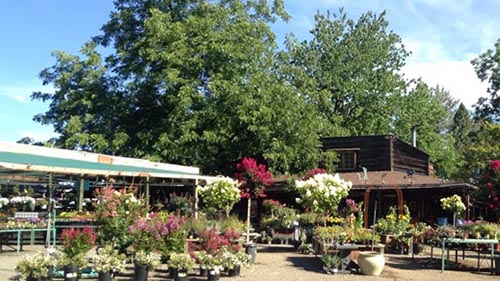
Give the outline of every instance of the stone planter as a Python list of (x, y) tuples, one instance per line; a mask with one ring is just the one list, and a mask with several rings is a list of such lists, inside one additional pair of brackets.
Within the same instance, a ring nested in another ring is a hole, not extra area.
[(359, 253), (358, 262), (358, 264), (361, 270), (362, 274), (367, 275), (372, 275), (379, 276), (381, 273), (385, 264), (385, 259), (383, 255), (377, 252), (363, 251)]

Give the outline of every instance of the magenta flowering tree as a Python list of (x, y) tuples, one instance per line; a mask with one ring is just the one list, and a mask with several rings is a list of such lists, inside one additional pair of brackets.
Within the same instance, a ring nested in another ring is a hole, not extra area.
[(256, 160), (252, 158), (244, 157), (241, 162), (236, 165), (237, 172), (233, 177), (242, 183), (241, 188), (241, 198), (251, 198), (255, 199), (261, 197), (266, 197), (265, 190), (268, 186), (274, 183), (274, 181), (271, 173), (269, 172), (264, 164), (258, 164)]
[(247, 243), (249, 242), (250, 230), (250, 220), (251, 202), (251, 198), (256, 199), (260, 197), (266, 197), (265, 190), (268, 186), (274, 183), (274, 181), (271, 173), (269, 172), (264, 164), (258, 164), (256, 160), (252, 158), (244, 157), (241, 162), (236, 165), (236, 169), (237, 171), (234, 176), (241, 184), (241, 197), (247, 199), (247, 232), (246, 239)]
[(489, 204), (489, 208), (496, 213), (496, 219), (498, 220), (500, 213), (500, 160), (496, 159), (489, 162), (486, 170), (484, 176), (486, 182), (486, 186), (488, 194)]

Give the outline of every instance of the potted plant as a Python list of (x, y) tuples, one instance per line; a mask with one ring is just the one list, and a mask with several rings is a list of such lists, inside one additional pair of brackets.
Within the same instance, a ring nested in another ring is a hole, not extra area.
[(223, 268), (223, 262), (222, 258), (218, 255), (214, 255), (210, 254), (205, 251), (201, 251), (194, 254), (200, 266), (200, 275), (207, 278), (208, 280), (213, 281), (219, 280), (220, 276), (220, 273)]
[(24, 280), (30, 281), (41, 280), (46, 280), (51, 274), (51, 269), (55, 264), (55, 259), (51, 256), (40, 252), (33, 255), (28, 255), (23, 257), (17, 264), (15, 269), (19, 274), (19, 280), (23, 281)]
[(342, 263), (342, 259), (340, 256), (333, 254), (323, 254), (321, 257), (321, 261), (322, 261), (324, 266), (323, 267), (324, 271), (328, 274), (337, 274), (339, 268)]
[(466, 210), (466, 206), (465, 205), (462, 201), (461, 197), (456, 194), (454, 195), (449, 197), (443, 198), (440, 199), (442, 209), (446, 211), (452, 212), (453, 216), (453, 226), (455, 226), (456, 222), (456, 216), (461, 214), (462, 212)]
[(134, 280), (139, 281), (147, 281), (148, 277), (149, 270), (153, 270), (157, 268), (161, 265), (161, 255), (153, 252), (147, 253), (141, 250), (135, 253), (134, 258)]
[(208, 209), (221, 210), (225, 211), (226, 217), (229, 217), (229, 214), (235, 203), (240, 200), (240, 195), (239, 182), (231, 178), (227, 177), (218, 177), (210, 182), (205, 186), (198, 186), (197, 189), (198, 192), (203, 199)]
[(187, 273), (192, 269), (194, 265), (194, 261), (193, 260), (189, 254), (181, 253), (173, 253), (170, 257), (169, 261), (168, 262), (168, 266), (173, 269), (174, 269), (174, 280), (179, 281), (183, 281), (187, 280)]
[(361, 273), (365, 275), (370, 275), (379, 276), (381, 273), (385, 264), (385, 259), (383, 255), (383, 254), (377, 252), (367, 251), (362, 251), (359, 253), (358, 260), (358, 264), (361, 270)]
[(228, 276), (239, 276), (240, 274), (240, 270), (242, 266), (246, 266), (250, 265), (251, 260), (251, 256), (242, 251), (239, 251), (234, 254), (235, 255), (234, 268), (228, 270)]
[(94, 268), (98, 272), (99, 276), (99, 281), (108, 281), (112, 280), (115, 273), (122, 271), (125, 269), (126, 256), (123, 254), (119, 254), (117, 250), (112, 247), (112, 245), (107, 245), (102, 248), (98, 248), (95, 255), (93, 259)]
[(93, 229), (87, 226), (82, 229), (77, 229), (71, 228), (63, 230), (61, 237), (62, 237), (62, 255), (60, 256), (58, 264), (64, 268), (66, 281), (74, 281), (79, 280), (80, 270), (88, 265), (88, 263), (85, 256), (90, 249), (94, 246), (96, 239), (96, 235)]
[(250, 222), (251, 212), (251, 199), (266, 198), (265, 189), (275, 182), (272, 175), (264, 164), (258, 164), (256, 160), (252, 158), (244, 157), (241, 162), (236, 165), (237, 173), (233, 176), (242, 183), (241, 187), (241, 198), (247, 199), (246, 238), (246, 243), (245, 245), (247, 253), (252, 254), (252, 262), (255, 262), (256, 250), (256, 246), (254, 243), (250, 243), (250, 232), (251, 226)]
[(116, 191), (111, 187), (106, 187), (96, 191), (98, 202), (95, 207), (95, 213), (96, 223), (99, 227), (99, 240), (100, 244), (112, 244), (118, 249), (120, 253), (126, 253), (129, 246), (131, 245), (132, 239), (130, 235), (128, 235), (128, 227), (134, 223), (137, 219), (146, 213), (146, 209), (144, 207), (143, 200), (138, 200), (133, 193), (124, 193)]
[(306, 179), (295, 181), (296, 190), (301, 197), (297, 201), (302, 204), (306, 208), (308, 208), (317, 213), (323, 214), (326, 218), (335, 210), (336, 210), (340, 202), (343, 198), (347, 197), (348, 193), (352, 186), (352, 182), (342, 180), (338, 174), (333, 175), (326, 173), (318, 173)]

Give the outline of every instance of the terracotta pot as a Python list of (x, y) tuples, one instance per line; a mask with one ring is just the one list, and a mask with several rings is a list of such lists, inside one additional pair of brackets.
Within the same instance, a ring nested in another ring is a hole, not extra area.
[(381, 273), (385, 264), (385, 259), (383, 255), (377, 252), (376, 252), (363, 251), (359, 253), (358, 262), (358, 264), (361, 270), (362, 274), (367, 275), (372, 275), (379, 276)]

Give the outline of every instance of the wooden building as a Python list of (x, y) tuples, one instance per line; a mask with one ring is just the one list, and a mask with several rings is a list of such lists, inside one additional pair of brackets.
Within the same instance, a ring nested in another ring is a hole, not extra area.
[[(439, 199), (456, 194), (460, 195), (467, 207), (465, 215), (467, 220), (470, 216), (470, 192), (477, 188), (471, 184), (444, 179), (434, 176), (432, 165), (429, 160), (429, 155), (423, 151), (391, 135), (378, 135), (376, 136), (337, 137), (322, 138), (323, 151), (332, 150), (336, 152), (338, 156), (337, 171), (342, 179), (351, 181), (353, 186), (348, 197), (356, 200), (365, 202), (365, 210), (364, 217), (366, 226), (372, 225), (375, 206), (377, 210), (377, 217), (384, 216), (390, 206), (397, 206), (402, 209), (403, 204), (408, 205), (414, 221), (423, 221), (429, 223), (435, 223), (437, 217), (447, 217), (451, 220), (451, 215), (442, 210)], [(268, 191), (270, 197), (279, 199), (289, 203), (295, 195), (285, 191), (277, 185)]]

